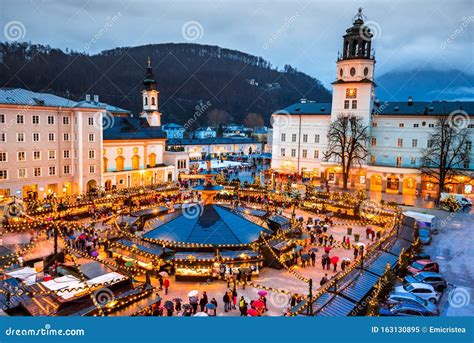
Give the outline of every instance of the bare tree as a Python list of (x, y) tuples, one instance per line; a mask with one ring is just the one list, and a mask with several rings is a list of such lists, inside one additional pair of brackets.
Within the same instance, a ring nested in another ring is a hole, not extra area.
[(328, 151), (324, 153), (324, 158), (327, 162), (332, 159), (341, 164), (342, 169), (343, 189), (347, 189), (351, 168), (356, 165), (362, 165), (365, 161), (369, 153), (367, 148), (369, 136), (368, 128), (361, 117), (342, 115), (341, 113), (335, 121), (330, 124), (328, 135), (329, 142), (328, 147)]
[(253, 128), (257, 127), (265, 125), (264, 124), (264, 120), (261, 114), (255, 113), (248, 113), (245, 118), (243, 122), (243, 123), (246, 127)]
[(207, 120), (208, 124), (216, 128), (221, 125), (224, 124), (228, 123), (231, 119), (231, 117), (229, 113), (221, 109), (214, 109), (209, 112), (207, 116)]
[(429, 138), (427, 148), (423, 149), (421, 161), (422, 166), (421, 169), (422, 173), (429, 176), (434, 179), (438, 187), (437, 196), (438, 201), (448, 185), (453, 183), (454, 175), (463, 173), (458, 169), (462, 169), (465, 161), (468, 161), (470, 150), (469, 135), (467, 125), (461, 127), (452, 116), (442, 116), (437, 119), (435, 127)]

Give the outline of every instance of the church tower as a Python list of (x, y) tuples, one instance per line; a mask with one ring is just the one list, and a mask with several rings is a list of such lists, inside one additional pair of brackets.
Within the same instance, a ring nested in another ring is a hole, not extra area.
[(145, 78), (143, 82), (142, 98), (143, 102), (143, 112), (141, 113), (142, 117), (146, 117), (148, 121), (149, 125), (154, 127), (161, 126), (161, 114), (158, 110), (158, 97), (159, 93), (156, 89), (156, 85), (157, 83), (154, 77), (151, 65), (151, 61), (148, 57), (148, 61)]
[(331, 120), (335, 120), (339, 114), (360, 116), (365, 119), (366, 125), (370, 125), (371, 115), (373, 107), (375, 82), (374, 84), (374, 74), (375, 58), (371, 46), (373, 34), (368, 26), (364, 25), (364, 17), (361, 7), (354, 19), (353, 26), (347, 29), (346, 33), (343, 37), (343, 47), (342, 54), (339, 54), (336, 66), (336, 81), (333, 82), (333, 96), (332, 103)]

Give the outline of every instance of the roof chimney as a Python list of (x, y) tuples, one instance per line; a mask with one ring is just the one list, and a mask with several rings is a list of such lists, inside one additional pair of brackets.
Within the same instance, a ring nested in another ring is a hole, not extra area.
[(414, 97), (410, 96), (408, 98), (408, 106), (412, 106), (413, 104), (413, 98)]
[(99, 102), (99, 96), (98, 95), (94, 95), (94, 102)]
[(85, 99), (86, 101), (90, 101), (91, 99), (90, 94), (85, 94)]

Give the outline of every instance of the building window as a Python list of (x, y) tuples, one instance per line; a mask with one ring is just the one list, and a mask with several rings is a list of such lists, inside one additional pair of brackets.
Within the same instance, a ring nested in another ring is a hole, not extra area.
[(429, 125), (429, 128), (434, 128), (435, 124), (434, 126), (434, 123), (429, 123), (428, 127)]
[(376, 156), (374, 155), (370, 155), (370, 162), (371, 164), (375, 164), (376, 162)]
[(319, 159), (319, 150), (315, 150), (314, 153), (314, 157), (315, 159)]
[(413, 124), (414, 129), (415, 128), (418, 128), (420, 126), (418, 125), (420, 124), (417, 123)]
[(347, 88), (346, 91), (346, 99), (355, 99), (357, 96), (357, 88)]
[(7, 162), (7, 153), (5, 152), (0, 152), (0, 162)]
[(304, 149), (302, 151), (302, 156), (303, 158), (307, 158), (307, 151), (308, 150)]
[(281, 156), (284, 157), (286, 156), (285, 148), (281, 148)]
[(0, 180), (7, 180), (8, 178), (8, 171), (6, 170), (0, 170)]
[(32, 118), (32, 124), (39, 124), (40, 122), (40, 117), (37, 115), (33, 115)]
[(291, 149), (291, 157), (296, 157), (296, 149)]
[(296, 134), (292, 134), (292, 142), (296, 142), (297, 135)]
[(63, 169), (64, 174), (70, 174), (70, 167), (69, 165), (65, 165), (64, 164)]
[(432, 148), (433, 144), (432, 140), (427, 140), (427, 148)]
[(33, 132), (32, 137), (33, 142), (39, 142), (40, 140), (40, 133), (34, 133)]
[(307, 134), (303, 134), (303, 142), (306, 143), (308, 142), (308, 135)]
[(69, 125), (70, 123), (70, 118), (66, 116), (63, 116), (63, 125)]
[(89, 168), (89, 173), (94, 174), (95, 172), (95, 166), (94, 165), (90, 165)]
[(25, 140), (25, 134), (23, 133), (17, 133), (17, 142), (24, 142)]
[(41, 160), (41, 151), (34, 151), (33, 154), (33, 160)]
[(40, 177), (42, 173), (41, 172), (41, 167), (35, 167), (34, 170), (34, 176), (36, 177)]
[(315, 136), (315, 143), (320, 143), (320, 136), (321, 135), (317, 134)]
[(5, 122), (5, 114), (0, 114), (0, 124), (4, 124)]
[(372, 137), (371, 140), (371, 146), (376, 146), (377, 142), (376, 137)]
[(412, 139), (412, 147), (415, 148), (417, 147), (418, 140), (416, 139)]
[(48, 125), (54, 125), (55, 123), (55, 117), (53, 116), (49, 116), (48, 115), (47, 120)]
[(357, 109), (357, 100), (352, 100), (352, 109)]
[(95, 134), (93, 133), (89, 133), (88, 138), (89, 142), (94, 142), (95, 140)]
[(50, 166), (49, 169), (49, 175), (52, 176), (56, 175), (56, 167), (54, 166)]
[(69, 141), (70, 139), (70, 134), (68, 133), (64, 133), (63, 136), (63, 140), (65, 141)]
[(18, 169), (18, 177), (19, 179), (23, 179), (27, 177), (27, 169), (25, 168), (22, 168)]
[(48, 141), (53, 142), (55, 141), (55, 133), (49, 133), (48, 136)]
[(88, 153), (88, 158), (91, 159), (95, 159), (95, 150), (89, 150)]
[(348, 100), (344, 100), (344, 109), (349, 109), (350, 101)]
[(396, 165), (397, 167), (401, 167), (402, 165), (402, 158), (401, 156), (397, 156), (396, 161)]
[(416, 157), (411, 157), (410, 163), (412, 164), (410, 165), (415, 165), (416, 163)]
[(399, 127), (402, 128), (405, 126), (404, 123), (399, 123)]
[(69, 159), (70, 157), (70, 150), (64, 150), (63, 153), (63, 158), (65, 159)]
[(20, 161), (26, 161), (26, 155), (25, 151), (21, 151), (17, 153), (17, 160)]
[(399, 147), (403, 147), (403, 139), (402, 138), (398, 138), (397, 142), (397, 146)]
[(281, 141), (284, 142), (286, 141), (286, 135), (287, 134), (283, 133), (281, 135)]
[(48, 153), (48, 159), (51, 160), (57, 159), (56, 158), (56, 150), (49, 150)]
[(0, 132), (0, 142), (6, 142), (6, 133), (4, 132)]
[(470, 161), (467, 159), (463, 161), (463, 165), (464, 169), (469, 169), (470, 167)]
[(94, 117), (89, 117), (88, 120), (88, 125), (93, 126), (94, 124)]
[(24, 115), (18, 114), (17, 117), (17, 121), (16, 119), (17, 124), (24, 124)]
[(472, 151), (472, 143), (471, 141), (467, 141), (466, 144), (466, 149), (470, 151), (471, 149)]
[(372, 127), (377, 127), (378, 125), (378, 123), (376, 122), (372, 122)]

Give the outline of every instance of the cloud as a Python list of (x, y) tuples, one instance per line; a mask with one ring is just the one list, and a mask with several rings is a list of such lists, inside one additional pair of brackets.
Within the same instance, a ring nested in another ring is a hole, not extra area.
[[(17, 20), (23, 23), (26, 29), (24, 41), (83, 51), (86, 45), (98, 32), (102, 32), (99, 39), (88, 49), (88, 53), (94, 53), (119, 46), (132, 46), (155, 43), (176, 42), (186, 42), (182, 35), (182, 25), (193, 20), (203, 25), (203, 35), (193, 43), (217, 45), (261, 56), (280, 67), (290, 64), (298, 69), (322, 80), (327, 87), (335, 76), (335, 60), (342, 47), (342, 36), (350, 25), (358, 7), (362, 6), (368, 19), (379, 24), (381, 32), (379, 37), (373, 43), (376, 53), (378, 75), (395, 70), (428, 66), (444, 68), (447, 63), (456, 69), (469, 71), (472, 58), (472, 36), (474, 20), (470, 21), (468, 14), (472, 12), (471, 0), (409, 1), (317, 1), (309, 0), (289, 1), (251, 0), (205, 0), (201, 1), (179, 0), (173, 1), (133, 0), (95, 0), (83, 1), (61, 0), (18, 0), (14, 1), (2, 1), (0, 5), (2, 29), (9, 21)], [(119, 11), (122, 15), (103, 33), (105, 25)]]

